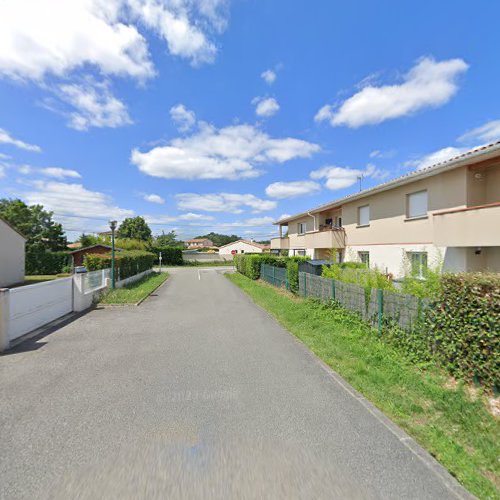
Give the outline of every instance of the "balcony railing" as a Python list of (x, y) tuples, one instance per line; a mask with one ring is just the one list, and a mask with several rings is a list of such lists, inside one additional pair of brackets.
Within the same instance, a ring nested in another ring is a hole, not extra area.
[(345, 248), (345, 232), (343, 228), (327, 226), (320, 227), (320, 230), (305, 233), (303, 234), (291, 234), (285, 237), (271, 239), (271, 249), (279, 249), (281, 250), (293, 248)]

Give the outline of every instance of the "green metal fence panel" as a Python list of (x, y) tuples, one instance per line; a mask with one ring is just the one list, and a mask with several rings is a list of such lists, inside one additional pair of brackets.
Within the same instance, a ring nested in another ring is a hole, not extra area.
[(266, 264), (261, 264), (261, 279), (274, 286), (282, 288), (282, 287), (287, 288), (288, 286), (287, 272), (286, 268), (281, 268), (273, 266)]

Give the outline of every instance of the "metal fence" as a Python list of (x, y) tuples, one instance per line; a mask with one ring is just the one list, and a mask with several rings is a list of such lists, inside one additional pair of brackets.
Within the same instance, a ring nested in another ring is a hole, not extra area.
[(287, 273), (287, 269), (269, 265), (267, 264), (261, 264), (261, 271), (260, 275), (261, 279), (276, 287), (284, 288), (288, 289), (289, 287)]
[(89, 293), (105, 287), (106, 283), (106, 279), (111, 278), (111, 269), (101, 269), (103, 270), (92, 271), (84, 274), (82, 282), (83, 282), (83, 293)]

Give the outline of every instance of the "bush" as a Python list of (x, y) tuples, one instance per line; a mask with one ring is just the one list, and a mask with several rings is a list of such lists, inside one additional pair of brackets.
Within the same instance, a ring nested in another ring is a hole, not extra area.
[(251, 279), (255, 280), (260, 278), (260, 268), (262, 263), (273, 265), (280, 267), (287, 267), (284, 258), (270, 254), (252, 254), (248, 253), (246, 254), (239, 254), (234, 256), (234, 263), (237, 271)]
[(428, 330), (432, 333), (431, 337), (433, 353), (450, 372), (467, 380), (480, 382), (490, 388), (500, 388), (500, 276), (496, 274), (467, 273), (453, 275), (449, 274), (443, 275), (441, 280), (442, 290), (438, 298), (427, 311), (426, 322)]
[[(155, 265), (156, 257), (155, 253), (135, 250), (118, 252), (115, 255), (115, 262), (117, 279), (121, 280), (150, 269)], [(111, 268), (111, 254), (88, 254), (84, 256), (84, 264), (88, 271), (93, 271), (102, 269)]]
[(149, 250), (156, 255), (156, 263), (159, 263), (159, 254), (161, 251), (162, 257), (162, 265), (183, 265), (183, 257), (182, 248), (175, 247), (155, 246), (150, 246)]
[(25, 275), (39, 275), (58, 274), (64, 272), (67, 267), (71, 265), (71, 255), (67, 252), (53, 252), (42, 249), (28, 249), (25, 258)]
[(322, 277), (331, 278), (344, 282), (356, 284), (364, 288), (371, 291), (372, 288), (395, 291), (395, 287), (391, 280), (384, 274), (377, 269), (367, 269), (364, 263), (344, 263), (342, 264), (335, 264), (329, 267), (327, 266), (323, 266)]

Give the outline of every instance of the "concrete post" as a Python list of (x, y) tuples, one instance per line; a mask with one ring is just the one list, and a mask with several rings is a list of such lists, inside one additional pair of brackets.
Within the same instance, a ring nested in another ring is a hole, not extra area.
[(1, 288), (0, 291), (0, 352), (6, 351), (9, 347), (10, 311), (10, 290), (5, 288)]

